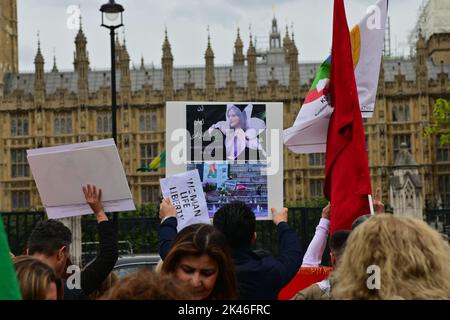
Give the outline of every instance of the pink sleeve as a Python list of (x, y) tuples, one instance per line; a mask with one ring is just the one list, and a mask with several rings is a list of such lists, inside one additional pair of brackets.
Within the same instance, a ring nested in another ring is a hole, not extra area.
[(327, 219), (321, 218), (319, 223), (316, 229), (315, 235), (310, 243), (306, 252), (303, 259), (302, 267), (318, 267), (321, 262), (323, 253), (327, 244), (327, 237), (328, 237), (330, 221)]

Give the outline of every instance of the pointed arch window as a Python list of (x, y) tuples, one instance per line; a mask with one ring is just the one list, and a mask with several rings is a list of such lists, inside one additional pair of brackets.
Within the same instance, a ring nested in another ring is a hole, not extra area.
[(56, 135), (60, 135), (71, 134), (72, 132), (72, 117), (71, 112), (63, 111), (65, 112), (58, 112), (54, 114), (54, 134)]
[(410, 120), (410, 109), (408, 104), (402, 104), (394, 106), (393, 110), (393, 114), (392, 116), (393, 122), (409, 122)]
[(158, 130), (157, 119), (157, 111), (155, 110), (142, 110), (140, 111), (139, 120), (139, 125), (140, 131), (156, 131)]
[(103, 111), (99, 112), (97, 112), (97, 133), (109, 133), (112, 131), (112, 127), (111, 112)]
[(16, 114), (11, 115), (11, 136), (27, 136), (29, 133), (29, 127), (28, 114), (20, 113)]

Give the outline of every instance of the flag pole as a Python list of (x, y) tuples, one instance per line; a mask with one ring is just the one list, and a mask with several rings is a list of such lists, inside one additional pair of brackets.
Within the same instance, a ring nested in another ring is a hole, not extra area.
[(375, 214), (374, 211), (372, 196), (371, 194), (368, 194), (368, 198), (370, 210), (370, 214), (373, 215)]

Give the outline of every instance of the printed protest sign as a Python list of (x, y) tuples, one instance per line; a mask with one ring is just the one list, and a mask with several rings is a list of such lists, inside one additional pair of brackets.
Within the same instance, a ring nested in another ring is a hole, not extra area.
[(174, 175), (160, 180), (161, 187), (164, 198), (170, 198), (172, 203), (176, 210), (178, 225), (177, 227), (178, 231), (189, 225), (197, 223), (210, 223), (208, 214), (206, 201), (199, 175), (198, 170), (193, 170)]
[(234, 202), (244, 202), (254, 212), (257, 220), (268, 220), (272, 218), (270, 208), (283, 208), (283, 148), (281, 135), (283, 128), (283, 104), (270, 102), (177, 102), (166, 103), (166, 177), (186, 171), (197, 169), (201, 180), (210, 219), (221, 207)]

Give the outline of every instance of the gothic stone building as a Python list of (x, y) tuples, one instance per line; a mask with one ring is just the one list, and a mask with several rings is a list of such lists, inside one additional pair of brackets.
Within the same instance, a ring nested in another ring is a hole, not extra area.
[[(159, 201), (159, 179), (165, 175), (164, 169), (149, 173), (136, 172), (139, 167), (147, 164), (165, 148), (165, 101), (275, 101), (283, 103), (284, 127), (290, 127), (294, 121), (320, 63), (299, 63), (299, 53), (293, 35), (285, 34), (282, 39), (274, 18), (270, 32), (270, 50), (257, 51), (251, 37), (246, 52), (238, 30), (233, 53), (233, 63), (228, 66), (215, 66), (212, 46), (208, 38), (204, 66), (175, 68), (167, 32), (162, 47), (162, 68), (147, 67), (142, 61), (139, 69), (130, 69), (130, 60), (125, 43), (117, 44), (118, 114), (118, 148), (136, 204)], [(81, 28), (75, 38), (74, 71), (60, 73), (55, 62), (50, 72), (44, 70), (45, 62), (38, 43), (34, 73), (18, 73), (17, 44), (17, 25), (15, 0), (1, 0), (2, 10), (0, 25), (1, 31), (0, 68), (0, 209), (4, 211), (21, 210), (41, 207), (39, 196), (26, 159), (26, 149), (111, 138), (110, 72), (106, 71), (93, 71), (90, 67), (85, 31)], [(431, 121), (433, 103), (439, 98), (450, 98), (447, 89), (450, 85), (450, 33), (432, 35), (429, 39), (419, 38), (415, 57), (409, 60), (385, 58), (381, 69), (376, 110), (373, 118), (365, 121), (366, 138), (373, 186), (382, 186), (384, 203), (389, 203), (389, 183), (396, 155), (400, 150), (400, 144), (405, 143), (417, 162), (419, 174), (423, 177), (422, 199), (433, 202), (440, 197), (441, 203), (450, 208), (450, 174), (449, 147), (439, 147), (435, 137), (424, 137), (422, 131)], [(284, 148), (284, 193), (286, 205), (316, 197), (322, 197), (324, 162), (324, 154), (296, 155)]]

